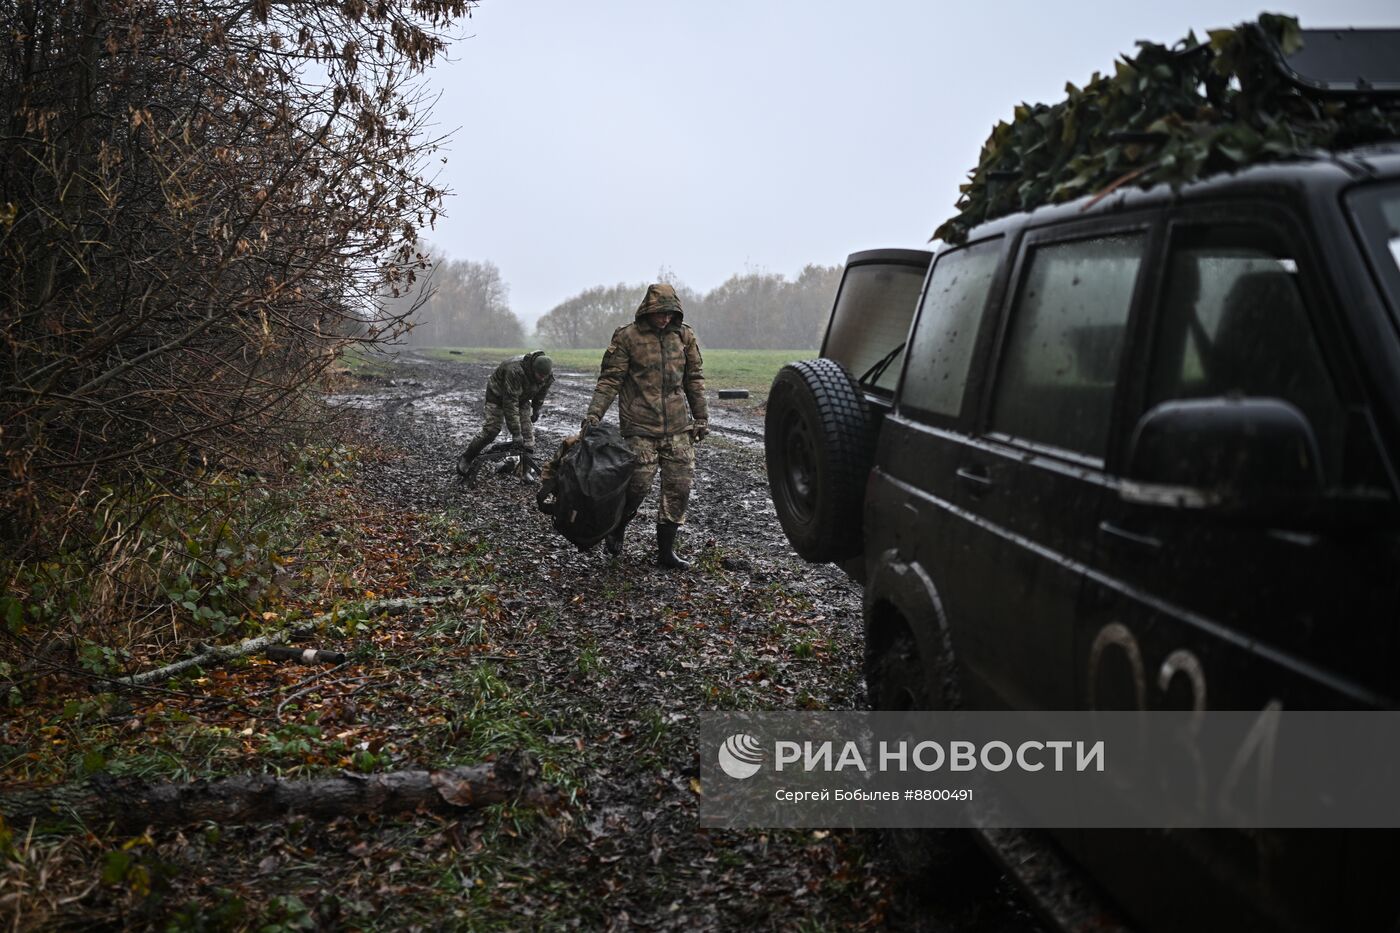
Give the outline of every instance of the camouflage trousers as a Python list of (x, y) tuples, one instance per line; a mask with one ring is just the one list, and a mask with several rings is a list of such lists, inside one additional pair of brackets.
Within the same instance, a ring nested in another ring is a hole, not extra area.
[[(499, 435), (505, 419), (505, 410), (501, 404), (489, 398), (484, 402), (484, 423), (477, 435), (473, 439), (473, 443), (482, 438), (488, 444)], [(531, 421), (532, 407), (530, 401), (526, 400), (519, 404), (519, 414), (521, 433), (517, 440), (523, 442), (524, 446), (532, 449), (534, 445), (534, 436), (533, 425)]]
[(660, 501), (657, 511), (657, 523), (683, 524), (693, 481), (695, 458), (694, 446), (690, 433), (686, 431), (658, 438), (636, 436), (625, 438), (638, 460), (628, 488), (625, 514), (630, 518), (634, 515), (651, 490), (654, 477), (660, 468)]

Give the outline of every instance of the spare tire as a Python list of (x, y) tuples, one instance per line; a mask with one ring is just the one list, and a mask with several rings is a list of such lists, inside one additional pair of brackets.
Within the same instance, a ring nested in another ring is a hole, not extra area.
[(781, 525), (797, 553), (810, 562), (838, 561), (859, 555), (862, 550), (861, 522), (865, 487), (873, 459), (875, 436), (873, 420), (855, 380), (839, 362), (824, 358), (787, 364), (779, 372), (771, 385), (765, 421), (765, 449), (771, 494)]

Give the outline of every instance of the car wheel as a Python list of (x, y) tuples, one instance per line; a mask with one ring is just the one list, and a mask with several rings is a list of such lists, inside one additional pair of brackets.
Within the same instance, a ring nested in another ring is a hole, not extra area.
[(940, 708), (933, 698), (933, 692), (929, 689), (926, 672), (912, 635), (903, 630), (881, 649), (871, 651), (868, 656), (866, 674), (869, 697), (872, 708), (879, 711), (931, 710)]
[[(954, 708), (939, 697), (948, 697), (946, 689), (931, 689), (930, 678), (935, 672), (924, 664), (911, 633), (905, 630), (900, 632), (885, 646), (868, 654), (866, 664), (867, 690), (872, 708), (881, 711), (933, 710)], [(945, 880), (955, 879), (972, 868), (979, 856), (970, 831), (954, 829), (894, 829), (882, 830), (883, 842), (897, 871), (916, 886), (936, 876)], [(948, 662), (939, 666), (939, 677)]]
[(783, 530), (799, 555), (810, 562), (838, 561), (859, 555), (862, 549), (861, 520), (866, 479), (872, 464), (874, 440), (873, 421), (855, 381), (840, 363), (825, 358), (788, 364), (779, 371), (770, 388), (765, 421), (765, 450), (771, 495)]

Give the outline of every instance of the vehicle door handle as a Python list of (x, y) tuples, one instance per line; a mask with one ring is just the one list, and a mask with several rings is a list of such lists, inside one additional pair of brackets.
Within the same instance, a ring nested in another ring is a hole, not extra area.
[(985, 467), (975, 466), (973, 467), (964, 467), (957, 469), (955, 474), (961, 483), (975, 494), (981, 494), (990, 489), (994, 484), (989, 472)]
[(1163, 543), (1159, 538), (1129, 531), (1120, 527), (1108, 520), (1103, 520), (1097, 525), (1100, 535), (1119, 543), (1128, 543), (1141, 550), (1155, 552), (1160, 551)]

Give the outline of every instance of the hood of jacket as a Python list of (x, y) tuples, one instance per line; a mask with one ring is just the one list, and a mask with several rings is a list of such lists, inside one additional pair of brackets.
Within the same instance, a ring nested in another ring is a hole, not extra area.
[(650, 285), (633, 318), (639, 323), (643, 321), (646, 315), (659, 312), (669, 312), (674, 315), (672, 325), (683, 323), (684, 315), (680, 300), (673, 286), (663, 283)]
[[(681, 322), (680, 302), (671, 285), (658, 284), (650, 286), (633, 322), (616, 329), (604, 357), (588, 414), (601, 419), (615, 398), (618, 402), (620, 424), (623, 436), (667, 437), (689, 430), (694, 420), (708, 420), (702, 356), (692, 327)], [(644, 316), (659, 311), (675, 315), (666, 328), (657, 331)]]
[(522, 371), (528, 382), (533, 386), (550, 385), (553, 381), (552, 371), (544, 376), (539, 375), (535, 370), (534, 363), (537, 358), (545, 355), (545, 351), (540, 350), (525, 354), (521, 359)]

